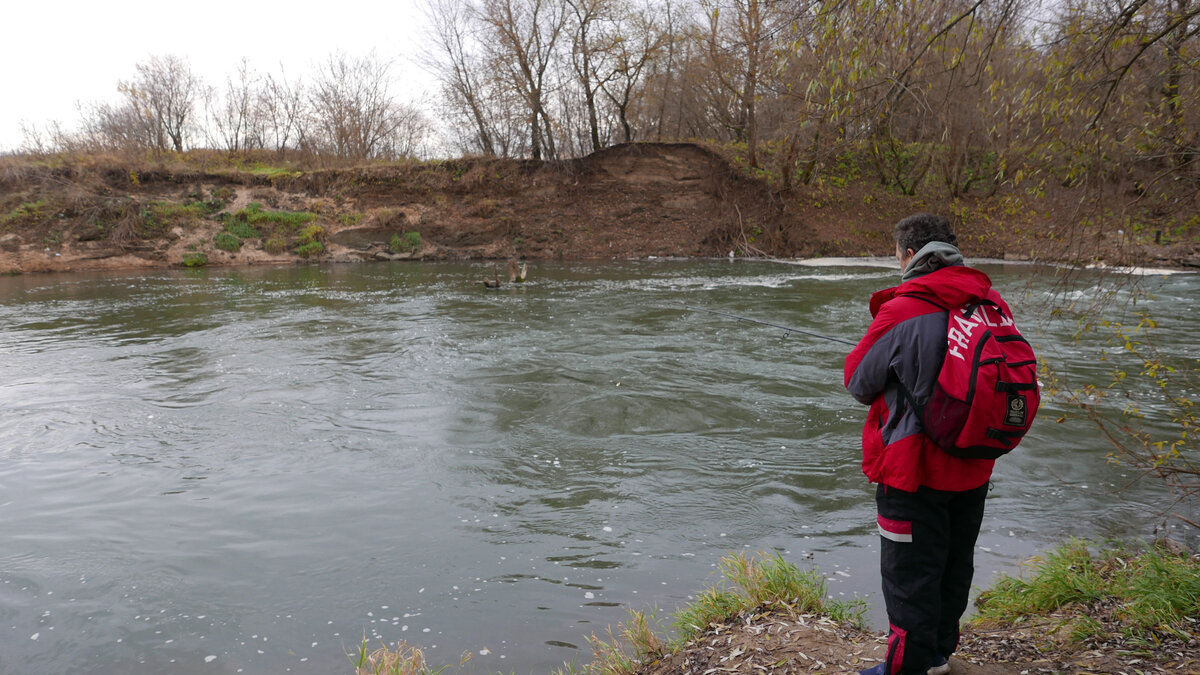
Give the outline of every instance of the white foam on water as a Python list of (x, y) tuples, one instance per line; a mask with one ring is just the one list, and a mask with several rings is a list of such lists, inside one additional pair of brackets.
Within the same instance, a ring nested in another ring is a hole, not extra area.
[(893, 257), (821, 257), (821, 258), (778, 260), (772, 261), (777, 263), (809, 267), (879, 267), (899, 270), (899, 262)]

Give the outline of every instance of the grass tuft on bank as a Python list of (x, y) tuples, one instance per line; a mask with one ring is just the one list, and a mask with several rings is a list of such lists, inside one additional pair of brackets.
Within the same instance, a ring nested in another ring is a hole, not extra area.
[(1027, 580), (1004, 575), (977, 599), (977, 624), (993, 626), (1016, 625), (1049, 616), (1055, 618), (1059, 637), (1075, 647), (1094, 642), (1118, 641), (1135, 646), (1153, 647), (1166, 637), (1194, 640), (1200, 630), (1200, 556), (1174, 553), (1157, 546), (1138, 550), (1123, 543), (1094, 550), (1087, 542), (1071, 539), (1044, 556), (1034, 557), (1028, 564), (1034, 575)]
[(590, 636), (588, 640), (592, 648), (592, 662), (584, 666), (565, 664), (556, 675), (633, 675), (646, 662), (677, 651), (716, 625), (743, 614), (757, 610), (822, 614), (838, 622), (862, 628), (868, 604), (862, 598), (847, 602), (828, 599), (825, 579), (819, 570), (804, 571), (778, 554), (760, 553), (754, 556), (738, 553), (722, 558), (719, 564), (722, 579), (718, 584), (703, 591), (694, 602), (681, 609), (672, 622), (675, 638), (661, 638), (655, 631), (659, 623), (657, 614), (631, 610), (629, 622), (608, 629), (606, 637)]

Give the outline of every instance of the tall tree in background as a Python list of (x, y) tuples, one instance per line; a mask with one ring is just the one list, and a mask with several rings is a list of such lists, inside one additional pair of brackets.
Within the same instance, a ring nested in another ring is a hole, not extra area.
[(262, 148), (265, 142), (264, 121), (262, 117), (261, 96), (262, 79), (250, 68), (248, 60), (243, 58), (240, 62), (235, 76), (226, 76), (226, 87), (217, 101), (212, 91), (206, 98), (209, 117), (218, 142), (223, 149), (233, 152), (244, 150)]
[(610, 46), (611, 64), (611, 73), (602, 86), (604, 93), (614, 106), (622, 132), (622, 142), (633, 142), (637, 135), (634, 124), (635, 106), (645, 110), (648, 96), (643, 89), (648, 69), (661, 55), (670, 38), (662, 29), (652, 8), (647, 6), (626, 6), (619, 14)]
[(290, 82), (281, 66), (279, 75), (268, 74), (262, 84), (258, 99), (258, 109), (264, 125), (264, 147), (272, 147), (277, 153), (282, 154), (295, 142), (296, 146), (303, 147), (306, 137), (306, 127), (304, 123), (306, 112), (306, 93), (302, 81)]
[(609, 64), (616, 39), (613, 33), (613, 15), (617, 9), (614, 0), (563, 0), (568, 11), (569, 27), (571, 38), (571, 66), (585, 106), (591, 153), (601, 149), (598, 107), (599, 93), (612, 76), (612, 69)]
[(708, 13), (709, 27), (706, 44), (713, 73), (723, 88), (736, 99), (739, 108), (736, 115), (728, 124), (736, 130), (739, 140), (745, 140), (747, 147), (747, 163), (752, 167), (758, 167), (757, 149), (759, 138), (757, 113), (759, 91), (764, 71), (775, 65), (772, 59), (774, 27), (778, 11), (787, 3), (770, 0), (730, 0), (726, 2), (704, 0), (703, 5)]
[(483, 0), (479, 15), (489, 32), (486, 44), (489, 51), (489, 67), (506, 75), (508, 81), (520, 95), (524, 103), (528, 123), (530, 155), (535, 159), (556, 159), (555, 128), (549, 107), (551, 89), (558, 84), (551, 79), (558, 56), (559, 43), (566, 25), (566, 12), (560, 0)]
[(472, 7), (458, 0), (427, 0), (425, 11), (430, 22), (429, 41), (432, 46), (422, 59), (423, 64), (437, 77), (443, 88), (443, 94), (453, 110), (462, 111), (474, 129), (473, 140), (468, 147), (489, 156), (497, 155), (497, 145), (494, 139), (495, 133), (486, 97), (483, 68), (472, 37)]

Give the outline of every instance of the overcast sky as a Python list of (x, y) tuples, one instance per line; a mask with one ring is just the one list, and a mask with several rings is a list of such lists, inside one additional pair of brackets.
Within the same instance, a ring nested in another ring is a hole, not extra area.
[(395, 98), (428, 108), (427, 102), (436, 92), (436, 82), (413, 62), (420, 54), (422, 33), (426, 24), (420, 0), (363, 1), (351, 0), (281, 2), (208, 0), (198, 2), (74, 0), (21, 0), (4, 4), (0, 37), (0, 151), (13, 149), (21, 143), (20, 123), (24, 120), (40, 125), (54, 118), (75, 129), (78, 116), (75, 103), (117, 99), (117, 82), (135, 78), (135, 65), (153, 54), (183, 56), (208, 85), (223, 88), (226, 75), (233, 75), (244, 56), (258, 72), (278, 72), (281, 62), (290, 78), (310, 72), (315, 63), (338, 51), (356, 57), (374, 50), (380, 59), (394, 60)]

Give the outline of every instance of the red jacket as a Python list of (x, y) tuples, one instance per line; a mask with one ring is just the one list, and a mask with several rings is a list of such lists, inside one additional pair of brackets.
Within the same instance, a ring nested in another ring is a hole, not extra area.
[(960, 265), (946, 267), (874, 294), (869, 304), (873, 320), (866, 334), (845, 359), (845, 386), (858, 401), (870, 405), (863, 433), (863, 470), (870, 481), (911, 492), (922, 486), (941, 490), (964, 491), (979, 487), (989, 481), (995, 460), (957, 458), (942, 451), (922, 430), (918, 414), (906, 397), (906, 390), (922, 405), (931, 393), (946, 352), (947, 311), (919, 297), (936, 300), (940, 305), (954, 307), (987, 297), (1008, 312), (1008, 306), (991, 287), (991, 281), (983, 272)]

